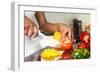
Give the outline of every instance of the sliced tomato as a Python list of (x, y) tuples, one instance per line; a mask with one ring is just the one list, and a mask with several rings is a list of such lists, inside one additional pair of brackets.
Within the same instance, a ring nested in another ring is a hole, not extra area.
[(73, 42), (72, 41), (67, 38), (69, 37), (64, 37), (62, 41), (61, 42), (61, 48), (64, 50), (71, 50), (73, 47)]
[(71, 42), (67, 43), (63, 42), (61, 44), (61, 48), (64, 50), (71, 50), (73, 45), (73, 43)]

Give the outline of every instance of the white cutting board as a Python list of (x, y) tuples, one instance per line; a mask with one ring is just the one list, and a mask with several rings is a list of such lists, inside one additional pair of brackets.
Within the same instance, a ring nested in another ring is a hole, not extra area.
[(48, 46), (53, 47), (57, 47), (59, 44), (59, 42), (55, 40), (54, 40), (52, 36), (46, 36), (43, 34), (39, 32), (38, 36), (35, 38), (30, 38), (26, 36), (25, 37), (25, 57), (27, 57), (41, 49), (44, 48)]
[(38, 38), (33, 38), (33, 39), (26, 36), (25, 37), (25, 57), (26, 57), (34, 53), (40, 49), (41, 49), (41, 47), (39, 43), (39, 38), (37, 37)]

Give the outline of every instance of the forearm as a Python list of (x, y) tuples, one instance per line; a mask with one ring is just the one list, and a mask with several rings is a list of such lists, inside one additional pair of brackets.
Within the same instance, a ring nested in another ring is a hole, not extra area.
[(40, 29), (41, 27), (44, 31), (51, 32), (59, 31), (58, 26), (58, 25), (51, 23), (50, 23), (47, 21), (43, 12), (38, 12), (40, 11), (36, 12), (35, 16), (37, 20), (39, 25), (40, 25)]
[(45, 31), (49, 32), (53, 32), (52, 33), (60, 30), (59, 29), (59, 28), (57, 24), (49, 23), (44, 23), (46, 24), (41, 24), (40, 27), (41, 28)]

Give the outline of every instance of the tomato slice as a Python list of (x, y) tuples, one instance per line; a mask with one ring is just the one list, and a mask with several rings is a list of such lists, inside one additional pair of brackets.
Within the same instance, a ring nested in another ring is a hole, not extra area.
[(61, 48), (64, 50), (71, 50), (73, 45), (73, 43), (72, 42), (66, 43), (62, 42), (61, 44)]
[(63, 41), (61, 41), (61, 48), (64, 50), (71, 50), (73, 46), (73, 42), (72, 41), (68, 39), (68, 37), (65, 38), (64, 36)]

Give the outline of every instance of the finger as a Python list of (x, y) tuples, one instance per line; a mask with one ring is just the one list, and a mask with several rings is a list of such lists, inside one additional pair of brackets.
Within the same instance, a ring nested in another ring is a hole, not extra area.
[(29, 28), (27, 27), (25, 27), (24, 30), (24, 35), (28, 35)]
[(24, 30), (24, 35), (27, 35), (28, 34), (27, 30)]
[(72, 40), (72, 31), (69, 31), (68, 34), (68, 39), (71, 40)]
[(33, 27), (30, 27), (28, 32), (28, 36), (31, 37), (33, 35), (34, 31)]
[(63, 38), (67, 37), (67, 31), (65, 31), (61, 33), (62, 37)]
[(63, 42), (65, 39), (65, 37), (63, 36), (65, 36), (63, 32), (61, 32), (61, 40), (59, 41)]
[(38, 31), (37, 27), (34, 27), (34, 31), (32, 37), (33, 38), (37, 36), (38, 35)]
[(62, 42), (65, 41), (65, 36), (63, 39), (62, 37), (60, 41)]
[(66, 40), (68, 36), (68, 32), (66, 31), (65, 31), (61, 33), (62, 35), (61, 43), (62, 42)]

